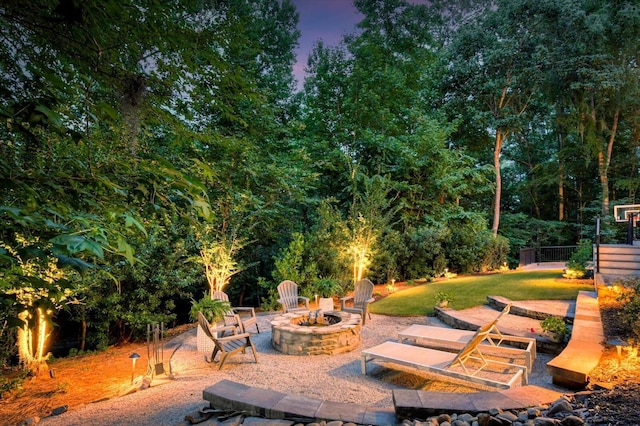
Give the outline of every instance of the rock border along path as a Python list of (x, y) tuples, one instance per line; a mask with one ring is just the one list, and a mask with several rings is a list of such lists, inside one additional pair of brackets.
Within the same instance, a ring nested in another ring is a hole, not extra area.
[(302, 422), (338, 421), (370, 425), (395, 425), (402, 419), (426, 418), (443, 413), (472, 415), (485, 412), (513, 410), (546, 405), (561, 398), (563, 394), (538, 386), (526, 386), (501, 391), (458, 394), (411, 390), (393, 390), (394, 408), (367, 407), (356, 404), (347, 404), (289, 395), (284, 393), (250, 386), (227, 380), (223, 380), (204, 390), (202, 398), (209, 402), (212, 408), (240, 412), (248, 416)]

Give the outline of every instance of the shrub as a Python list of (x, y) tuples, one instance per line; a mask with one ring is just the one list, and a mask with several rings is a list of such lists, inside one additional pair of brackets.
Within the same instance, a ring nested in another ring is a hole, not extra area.
[(487, 231), (481, 234), (484, 238), (484, 245), (482, 249), (482, 255), (483, 257), (481, 269), (485, 271), (501, 270), (507, 262), (510, 249), (509, 240), (502, 236), (493, 237), (492, 233)]
[(549, 317), (541, 321), (541, 327), (543, 331), (550, 333), (554, 333), (563, 336), (567, 335), (569, 333), (569, 329), (563, 319), (556, 317)]
[(318, 274), (317, 264), (309, 258), (307, 251), (307, 244), (302, 233), (293, 233), (291, 243), (279, 252), (274, 262), (275, 268), (272, 274), (277, 286), (277, 284), (285, 280), (290, 280), (295, 282), (299, 287), (299, 293), (307, 297), (313, 294), (311, 288), (314, 280)]
[(24, 381), (29, 373), (29, 369), (23, 369), (21, 373), (17, 377), (11, 378), (0, 378), (0, 398), (3, 398), (4, 393), (19, 389), (21, 389)]
[(491, 232), (487, 229), (486, 220), (480, 215), (468, 212), (458, 212), (447, 219), (446, 226), (448, 230), (447, 238), (443, 244), (444, 252), (446, 253), (448, 266), (451, 271), (464, 273), (481, 271), (483, 267), (485, 248), (492, 238)]
[(313, 281), (310, 289), (314, 296), (316, 294), (323, 298), (327, 298), (342, 294), (343, 290), (338, 280), (330, 278), (318, 278)]
[(626, 325), (630, 331), (634, 335), (636, 339), (640, 340), (640, 277), (630, 277), (615, 282), (614, 284), (623, 287), (623, 290), (618, 299), (624, 305), (619, 313), (622, 323)]
[(0, 367), (2, 367), (10, 365), (12, 360), (17, 358), (17, 349), (16, 342), (17, 328), (13, 327), (10, 327), (5, 324), (5, 325), (0, 326)]
[(396, 283), (390, 283), (385, 286), (386, 291), (387, 291), (390, 293), (396, 292), (398, 289), (398, 287), (394, 284)]
[(440, 275), (443, 271), (446, 265), (445, 252), (443, 245), (446, 235), (446, 228), (433, 226), (435, 227), (421, 227), (416, 229), (408, 230), (406, 238), (406, 252), (404, 257), (398, 260), (403, 262), (402, 268), (406, 273), (406, 278), (418, 279), (434, 277)]
[(261, 302), (260, 306), (261, 310), (266, 312), (271, 311), (276, 311), (282, 307), (278, 301), (279, 297), (277, 290), (277, 283), (272, 281), (268, 281), (263, 277), (258, 277), (258, 285), (266, 290), (267, 290), (267, 296), (261, 298)]
[(192, 305), (190, 312), (190, 316), (193, 320), (197, 320), (197, 313), (202, 312), (206, 319), (211, 323), (217, 322), (223, 318), (226, 312), (228, 312), (231, 308), (229, 303), (206, 296), (198, 301), (193, 300), (191, 301)]
[(579, 241), (578, 247), (566, 265), (567, 267), (563, 276), (570, 279), (577, 279), (582, 278), (585, 276), (588, 263), (592, 260), (593, 248), (591, 240), (587, 239), (583, 239)]
[(444, 292), (438, 292), (435, 296), (436, 305), (442, 305), (446, 303), (447, 304), (453, 301), (453, 297), (449, 294)]

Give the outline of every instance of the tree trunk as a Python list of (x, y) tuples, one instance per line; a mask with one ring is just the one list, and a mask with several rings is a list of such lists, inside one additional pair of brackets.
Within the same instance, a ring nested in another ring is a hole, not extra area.
[(82, 305), (80, 309), (81, 316), (80, 321), (80, 337), (79, 348), (80, 352), (85, 350), (86, 340), (86, 332), (87, 328), (86, 315), (86, 310), (84, 305)]
[[(558, 178), (558, 197), (559, 201), (558, 208), (558, 221), (564, 221), (565, 217), (564, 211), (565, 209), (564, 186), (564, 169), (562, 160), (559, 154), (558, 159), (558, 171), (559, 169)], [(558, 154), (562, 151), (564, 144), (564, 138), (561, 132), (558, 137)]]
[(606, 217), (609, 213), (610, 197), (608, 185), (608, 172), (611, 160), (613, 147), (618, 125), (620, 108), (618, 106), (614, 114), (610, 137), (607, 143), (606, 151), (602, 150), (598, 151), (598, 162), (602, 196), (602, 209), (601, 214)]
[(26, 323), (18, 328), (17, 339), (17, 344), (20, 363), (22, 367), (29, 370), (36, 375), (43, 373), (48, 369), (46, 361), (45, 349), (45, 345), (50, 333), (47, 331), (47, 320), (46, 315), (51, 314), (47, 311), (44, 311), (40, 308), (36, 308), (34, 317), (37, 320), (31, 329), (28, 323), (28, 320), (32, 314), (25, 310), (17, 316)]
[(498, 233), (500, 217), (501, 192), (502, 188), (501, 181), (500, 154), (504, 136), (501, 130), (499, 128), (496, 132), (496, 140), (494, 150), (494, 157), (495, 179), (496, 187), (495, 192), (493, 225), (492, 229), (494, 238)]
[(85, 319), (81, 320), (81, 332), (79, 350), (84, 352), (86, 343), (86, 338), (87, 324)]

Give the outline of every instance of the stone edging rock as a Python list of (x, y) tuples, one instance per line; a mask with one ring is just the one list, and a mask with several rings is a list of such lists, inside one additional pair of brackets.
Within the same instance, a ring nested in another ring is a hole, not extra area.
[[(565, 395), (550, 404), (514, 410), (508, 410), (494, 409), (476, 414), (462, 413), (444, 413), (421, 419), (407, 419), (395, 424), (405, 426), (579, 426), (587, 424), (596, 424), (602, 422), (597, 406), (591, 406), (591, 398), (594, 394), (603, 391), (587, 391), (574, 394)], [(231, 424), (235, 425), (294, 426), (359, 426), (360, 424), (350, 422), (295, 418), (283, 419), (267, 419), (244, 412), (230, 410), (226, 411), (212, 407), (200, 410), (185, 417), (185, 421), (177, 426), (185, 426), (205, 422), (209, 425), (224, 421), (226, 425)]]

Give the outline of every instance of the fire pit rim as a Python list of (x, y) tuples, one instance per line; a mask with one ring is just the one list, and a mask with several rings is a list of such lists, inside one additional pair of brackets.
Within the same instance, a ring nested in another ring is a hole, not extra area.
[(341, 321), (335, 324), (323, 326), (305, 325), (294, 324), (293, 321), (303, 316), (308, 315), (310, 311), (306, 311), (289, 312), (275, 317), (271, 322), (272, 330), (274, 327), (281, 330), (301, 334), (329, 334), (334, 333), (339, 329), (351, 329), (359, 326), (361, 322), (361, 318), (359, 314), (342, 311), (327, 311), (324, 315), (333, 315), (341, 318)]

